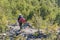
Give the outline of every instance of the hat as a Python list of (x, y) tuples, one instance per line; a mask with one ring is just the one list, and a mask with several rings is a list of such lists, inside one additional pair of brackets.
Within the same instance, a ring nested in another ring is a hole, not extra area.
[(18, 15), (21, 17), (23, 17), (23, 15), (21, 14)]
[(18, 15), (23, 15), (21, 13)]

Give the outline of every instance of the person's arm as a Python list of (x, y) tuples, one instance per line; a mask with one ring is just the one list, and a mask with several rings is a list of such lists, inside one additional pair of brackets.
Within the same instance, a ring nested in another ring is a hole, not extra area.
[(20, 20), (21, 16), (19, 16), (18, 18), (18, 22)]
[(18, 16), (18, 21), (19, 23), (19, 19), (20, 19)]

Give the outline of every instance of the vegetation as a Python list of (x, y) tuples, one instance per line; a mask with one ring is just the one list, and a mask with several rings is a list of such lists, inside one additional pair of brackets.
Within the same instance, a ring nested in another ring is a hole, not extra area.
[(49, 30), (47, 31), (51, 30), (49, 31), (53, 30), (54, 32), (60, 25), (60, 0), (0, 0), (0, 29), (2, 26), (3, 30), (2, 28), (3, 31), (7, 26), (8, 24), (12, 24), (16, 23), (17, 17), (18, 19), (19, 14), (21, 14), (26, 18), (28, 22), (34, 26), (36, 28)]

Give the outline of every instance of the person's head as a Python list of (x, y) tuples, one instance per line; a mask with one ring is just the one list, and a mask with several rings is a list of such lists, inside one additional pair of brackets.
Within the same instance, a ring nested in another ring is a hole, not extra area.
[(19, 14), (19, 17), (23, 17), (23, 15), (21, 14)]

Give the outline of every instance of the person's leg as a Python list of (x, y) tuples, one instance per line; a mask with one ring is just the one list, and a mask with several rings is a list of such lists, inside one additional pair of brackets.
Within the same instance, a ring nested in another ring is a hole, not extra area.
[(22, 23), (20, 23), (20, 29), (22, 29)]
[(22, 26), (22, 23), (19, 23), (20, 26)]
[(22, 23), (19, 23), (20, 29), (21, 31), (22, 27)]

